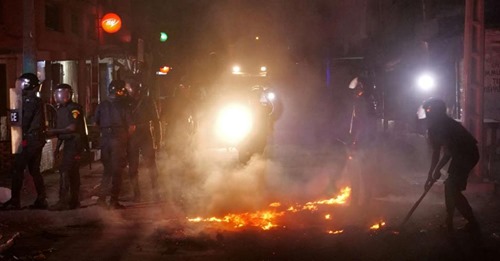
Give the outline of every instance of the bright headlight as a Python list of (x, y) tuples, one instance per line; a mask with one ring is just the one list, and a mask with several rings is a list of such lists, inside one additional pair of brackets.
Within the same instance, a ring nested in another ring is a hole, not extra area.
[(236, 65), (235, 64), (232, 68), (232, 73), (235, 74), (240, 74), (241, 72), (241, 70), (240, 66)]
[(223, 140), (232, 144), (236, 144), (242, 140), (249, 133), (251, 129), (253, 124), (251, 111), (247, 107), (240, 105), (236, 104), (232, 104), (222, 108), (219, 112), (217, 116), (215, 127), (215, 131), (219, 139)]
[(434, 87), (437, 85), (433, 76), (429, 74), (421, 74), (417, 80), (417, 84), (420, 89), (424, 91), (428, 91), (434, 89)]
[(270, 101), (274, 101), (276, 97), (275, 93), (271, 92), (268, 92), (266, 95), (267, 99)]

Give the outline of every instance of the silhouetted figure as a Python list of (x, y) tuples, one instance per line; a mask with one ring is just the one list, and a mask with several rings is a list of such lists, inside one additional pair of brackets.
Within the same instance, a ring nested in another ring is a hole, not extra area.
[(133, 120), (136, 126), (136, 130), (130, 137), (128, 145), (128, 165), (129, 176), (134, 195), (134, 201), (140, 201), (141, 197), (138, 174), (139, 162), (140, 154), (143, 158), (145, 167), (149, 173), (151, 184), (152, 195), (155, 200), (159, 200), (158, 181), (158, 170), (156, 160), (156, 152), (160, 145), (161, 141), (161, 126), (158, 111), (154, 102), (143, 89), (142, 83), (133, 78), (125, 79), (128, 96), (127, 103), (131, 111)]
[(351, 156), (354, 156), (359, 164), (359, 178), (353, 178), (352, 187), (352, 202), (364, 205), (368, 203), (372, 195), (372, 191), (377, 181), (376, 176), (380, 153), (375, 144), (377, 140), (377, 115), (376, 100), (374, 96), (374, 87), (365, 74), (367, 73), (362, 73), (362, 75), (353, 79), (348, 88), (352, 90), (352, 108), (349, 132), (351, 140), (350, 139)]
[[(108, 99), (100, 103), (96, 109), (95, 120), (101, 131), (101, 156), (104, 168), (103, 178), (101, 184), (101, 193), (97, 203), (103, 206), (106, 202), (106, 197), (110, 194), (109, 208), (122, 209), (125, 207), (119, 203), (122, 181), (122, 176), (127, 164), (127, 145), (130, 136), (135, 129), (130, 110), (124, 98), (126, 93), (125, 82), (121, 80), (113, 80), (108, 87)], [(109, 192), (109, 185), (111, 182), (111, 189)]]
[(364, 147), (368, 146), (373, 142), (377, 132), (376, 117), (376, 100), (374, 96), (373, 89), (368, 82), (367, 77), (357, 77), (351, 81), (349, 87), (352, 91), (352, 102), (351, 122), (349, 131), (351, 135), (351, 141), (353, 146), (357, 147), (358, 145)]
[(48, 210), (59, 210), (75, 209), (80, 207), (79, 192), (80, 194), (80, 173), (79, 173), (81, 157), (83, 151), (85, 147), (84, 143), (86, 139), (85, 123), (83, 109), (81, 105), (72, 101), (73, 93), (72, 87), (67, 84), (59, 84), (54, 90), (53, 94), (57, 107), (57, 116), (56, 127), (47, 131), (48, 136), (57, 135), (58, 141), (56, 151), (58, 154), (61, 145), (63, 145), (63, 151), (62, 160), (59, 169), (60, 178), (59, 185), (59, 200), (56, 204), (51, 206)]
[(435, 181), (440, 178), (441, 174), (440, 170), (451, 160), (448, 171), (448, 177), (445, 182), (446, 224), (449, 233), (453, 231), (453, 219), (455, 208), (459, 211), (468, 222), (464, 228), (469, 231), (479, 234), (479, 226), (468, 201), (462, 193), (466, 188), (469, 174), (479, 160), (479, 153), (476, 139), (458, 122), (447, 115), (445, 102), (436, 98), (431, 98), (424, 102), (422, 106), (425, 111), (428, 127), (428, 137), (433, 151), (431, 165), (428, 174), (428, 178), (425, 185), (425, 189), (430, 188)]
[(21, 191), (23, 184), (24, 172), (27, 167), (31, 176), (32, 176), (37, 193), (37, 198), (33, 204), (28, 208), (39, 209), (46, 209), (48, 205), (46, 198), (46, 192), (43, 178), (40, 172), (40, 166), (43, 148), (46, 142), (45, 137), (45, 132), (43, 106), (42, 100), (37, 96), (40, 86), (39, 80), (35, 74), (31, 73), (23, 73), (16, 81), (16, 88), (22, 89), (22, 116), (22, 151), (14, 155), (14, 171), (12, 179), (12, 194), (11, 199), (6, 202), (2, 205), (1, 209), (6, 210), (13, 210), (21, 208)]

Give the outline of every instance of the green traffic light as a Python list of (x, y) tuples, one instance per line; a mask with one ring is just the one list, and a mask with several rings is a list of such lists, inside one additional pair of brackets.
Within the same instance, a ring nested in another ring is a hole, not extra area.
[(168, 36), (165, 32), (161, 32), (160, 35), (160, 41), (163, 42), (167, 41), (168, 37)]

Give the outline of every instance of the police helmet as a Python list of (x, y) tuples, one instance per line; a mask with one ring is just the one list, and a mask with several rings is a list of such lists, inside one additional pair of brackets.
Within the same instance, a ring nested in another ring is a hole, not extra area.
[(72, 99), (73, 93), (72, 87), (68, 84), (60, 84), (55, 87), (53, 96), (56, 103), (60, 105), (65, 104), (67, 104)]
[(358, 97), (360, 97), (364, 95), (366, 90), (365, 90), (363, 82), (364, 82), (364, 79), (360, 77), (355, 77), (350, 83), (348, 87), (349, 87), (350, 90), (354, 91), (354, 94)]
[(108, 96), (111, 98), (119, 98), (125, 96), (126, 94), (125, 82), (122, 80), (113, 80), (108, 86)]
[(432, 117), (434, 117), (445, 116), (446, 114), (447, 109), (446, 104), (442, 99), (436, 98), (429, 98), (421, 105), (424, 110), (427, 118)]
[(34, 90), (38, 91), (39, 85), (40, 87), (40, 82), (38, 78), (35, 74), (31, 73), (24, 73), (17, 79), (16, 84), (17, 85), (23, 90), (26, 91), (30, 91)]

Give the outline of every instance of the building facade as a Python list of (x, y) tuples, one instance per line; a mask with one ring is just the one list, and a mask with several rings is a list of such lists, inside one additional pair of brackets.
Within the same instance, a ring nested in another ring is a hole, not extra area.
[[(113, 79), (117, 78), (122, 71), (137, 70), (143, 61), (140, 46), (143, 42), (139, 33), (133, 31), (140, 27), (134, 23), (133, 5), (131, 0), (120, 1), (112, 0), (28, 0), (16, 1), (0, 1), (0, 146), (1, 164), (0, 171), (2, 175), (9, 172), (11, 167), (10, 138), (8, 116), (9, 88), (14, 87), (15, 79), (23, 73), (29, 71), (37, 74), (42, 83), (40, 94), (43, 100), (48, 104), (52, 103), (51, 93), (56, 84), (65, 83), (70, 84), (74, 90), (74, 101), (83, 105), (89, 125), (93, 125), (91, 117), (98, 103), (106, 97), (106, 86)], [(109, 34), (103, 31), (101, 25), (102, 16), (109, 12), (118, 13), (122, 21), (122, 28), (114, 34)], [(53, 140), (48, 140), (42, 160), (42, 170), (53, 168), (52, 150), (53, 152)]]

